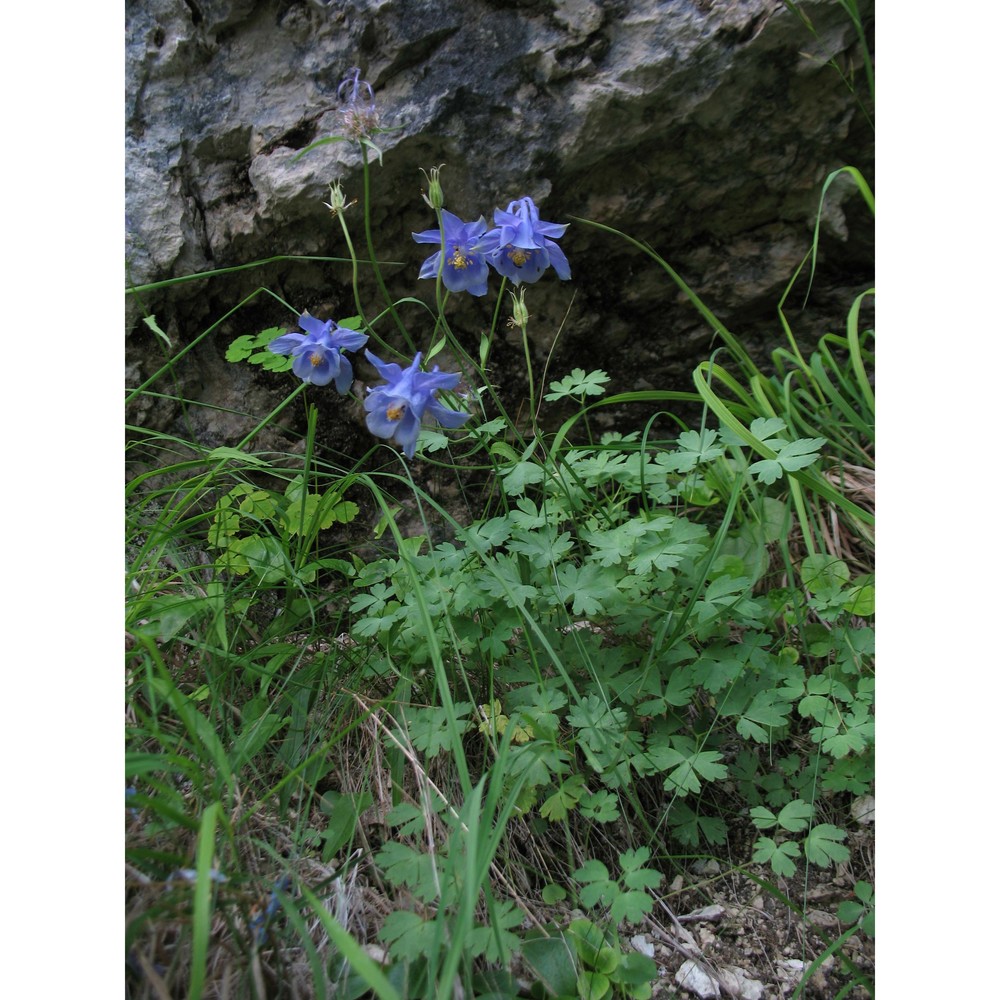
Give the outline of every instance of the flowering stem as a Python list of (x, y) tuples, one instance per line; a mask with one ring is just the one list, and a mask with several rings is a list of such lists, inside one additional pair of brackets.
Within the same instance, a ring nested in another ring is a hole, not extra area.
[(366, 240), (369, 255), (378, 285), (388, 305), (390, 312), (411, 352), (415, 352), (416, 348), (407, 329), (396, 312), (394, 304), (383, 279), (377, 260), (375, 252), (371, 226), (370, 201), (370, 172), (367, 149), (362, 145), (361, 147), (364, 189), (364, 217)]
[(357, 311), (366, 329), (370, 329), (362, 307), (358, 282), (358, 265), (357, 258), (345, 219), (343, 210), (336, 213), (346, 241), (352, 264), (352, 285)]
[(532, 425), (534, 429), (536, 411), (533, 372), (527, 332), (527, 323), (525, 320), (520, 326), (526, 362), (526, 370), (528, 382), (529, 396), (529, 403)]

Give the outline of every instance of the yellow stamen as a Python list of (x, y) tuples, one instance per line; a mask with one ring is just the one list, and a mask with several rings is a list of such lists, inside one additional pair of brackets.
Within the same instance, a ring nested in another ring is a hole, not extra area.
[(516, 248), (509, 251), (509, 256), (513, 263), (519, 267), (525, 264), (532, 254), (532, 251), (519, 248)]
[(386, 414), (387, 418), (392, 421), (397, 421), (401, 419), (405, 412), (407, 406), (403, 403), (387, 407)]
[(458, 269), (465, 269), (471, 262), (469, 257), (464, 254), (461, 246), (455, 245), (452, 255), (448, 259), (448, 263), (452, 266)]
[(311, 365), (315, 367), (321, 364), (324, 359), (323, 354), (316, 352), (311, 354), (309, 360)]

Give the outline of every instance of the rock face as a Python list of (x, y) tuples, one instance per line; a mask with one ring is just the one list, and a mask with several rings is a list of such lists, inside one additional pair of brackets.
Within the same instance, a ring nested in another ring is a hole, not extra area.
[[(313, 140), (344, 131), (336, 87), (353, 65), (375, 87), (384, 133), (375, 137), (383, 158), (370, 166), (373, 237), (392, 294), (433, 300), (433, 282), (416, 280), (429, 248), (413, 244), (410, 234), (436, 225), (420, 194), (424, 170), (441, 163), (447, 208), (469, 220), (528, 194), (553, 223), (588, 218), (654, 246), (728, 326), (765, 354), (782, 342), (776, 303), (809, 246), (822, 182), (838, 166), (853, 164), (871, 181), (874, 140), (857, 32), (835, 0), (798, 4), (813, 30), (778, 0), (310, 0), (131, 0), (127, 4), (126, 258), (130, 285), (289, 255), (347, 256), (343, 232), (324, 206), (332, 180), (341, 179), (346, 197), (364, 199), (360, 152), (356, 142), (334, 142), (297, 157)], [(712, 348), (710, 331), (660, 268), (621, 238), (575, 221), (560, 242), (573, 268), (572, 282), (561, 282), (550, 272), (527, 290), (532, 346), (539, 373), (550, 353), (549, 377), (559, 377), (575, 366), (605, 368), (613, 391), (648, 388), (690, 389), (690, 370)], [(284, 260), (127, 297), (129, 385), (138, 385), (164, 362), (159, 342), (139, 320), (152, 312), (177, 346), (189, 343), (257, 291), (175, 367), (175, 387), (189, 399), (251, 414), (215, 416), (205, 407), (188, 414), (188, 425), (208, 443), (231, 443), (289, 391), (289, 379), (223, 361), (224, 349), (235, 336), (295, 321), (276, 298), (326, 319), (355, 314), (350, 264)], [(788, 310), (793, 327), (809, 343), (828, 329), (840, 329), (853, 296), (873, 282), (873, 222), (850, 185), (837, 182), (829, 192), (821, 230), (820, 262), (807, 312)], [(473, 355), (494, 311), (498, 277), (484, 299), (456, 296), (448, 314)], [(501, 335), (491, 358), (494, 379), (512, 401), (524, 392), (523, 351)], [(426, 310), (408, 304), (399, 309), (418, 346), (426, 347), (432, 331)], [(132, 420), (167, 430), (179, 412), (166, 402), (129, 413)], [(369, 272), (362, 269), (360, 298), (369, 317), (385, 308)], [(345, 215), (356, 248), (365, 245), (360, 204)], [(389, 343), (399, 339), (388, 317), (375, 327)], [(872, 2), (861, 0), (862, 15), (870, 28)]]

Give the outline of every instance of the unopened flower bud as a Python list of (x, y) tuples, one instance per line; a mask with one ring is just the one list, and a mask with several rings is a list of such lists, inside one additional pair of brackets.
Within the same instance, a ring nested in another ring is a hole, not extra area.
[(527, 325), (529, 314), (524, 301), (525, 290), (522, 288), (518, 294), (510, 292), (512, 300), (512, 317), (513, 325), (523, 330)]
[(444, 205), (444, 196), (442, 187), (439, 179), (440, 171), (444, 165), (443, 164), (438, 167), (432, 167), (429, 174), (421, 168), (421, 172), (428, 181), (428, 192), (422, 195), (424, 202), (435, 211), (440, 211)]
[(324, 203), (330, 210), (332, 215), (335, 217), (346, 207), (347, 201), (340, 184), (339, 180), (330, 185), (330, 202)]

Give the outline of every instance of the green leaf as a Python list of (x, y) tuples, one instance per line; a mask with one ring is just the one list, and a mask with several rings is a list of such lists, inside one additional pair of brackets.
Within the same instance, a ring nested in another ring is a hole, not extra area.
[(220, 461), (230, 459), (247, 465), (260, 466), (265, 466), (267, 463), (263, 460), (233, 447), (220, 446), (213, 449), (207, 453), (206, 458), (212, 461)]
[(814, 806), (800, 799), (794, 799), (783, 807), (777, 817), (777, 823), (786, 830), (795, 833), (805, 830), (814, 813)]
[(716, 694), (737, 679), (744, 665), (735, 655), (729, 655), (719, 660), (715, 656), (703, 655), (690, 667), (691, 679), (710, 693)]
[(648, 847), (644, 846), (634, 850), (627, 850), (619, 855), (619, 861), (624, 872), (639, 871), (651, 857), (651, 853)]
[(785, 421), (776, 417), (768, 418), (760, 417), (753, 420), (749, 429), (751, 434), (756, 437), (766, 446), (776, 450), (775, 445), (781, 442), (768, 440), (773, 436), (780, 433), (786, 429)]
[[(639, 952), (629, 952), (623, 956), (617, 970), (616, 980), (626, 987), (635, 987), (647, 984), (658, 978), (658, 970), (656, 962), (651, 958)], [(634, 997), (638, 995), (634, 990), (629, 990), (629, 995)]]
[(454, 718), (459, 724), (458, 733), (452, 728), (448, 710), (445, 706), (411, 709), (407, 718), (407, 729), (411, 740), (415, 748), (421, 751), (429, 758), (435, 757), (443, 750), (451, 750), (456, 741), (469, 724), (465, 721), (474, 708), (471, 703), (459, 702), (453, 705)]
[(760, 481), (767, 485), (771, 485), (783, 476), (783, 471), (781, 465), (775, 460), (765, 459), (756, 462), (749, 466), (749, 471)]
[(549, 387), (551, 391), (542, 397), (547, 401), (555, 401), (568, 396), (576, 398), (589, 395), (598, 396), (603, 394), (606, 390), (604, 386), (611, 378), (602, 370), (598, 370), (588, 373), (581, 368), (574, 368), (571, 373), (561, 380), (552, 382)]
[(148, 620), (147, 624), (135, 627), (138, 631), (154, 633), (160, 642), (166, 642), (173, 638), (193, 619), (205, 610), (204, 602), (195, 596), (181, 593), (168, 593), (151, 597), (146, 605), (144, 617)]
[(545, 471), (537, 464), (531, 461), (520, 461), (508, 470), (501, 471), (504, 491), (508, 496), (521, 496), (525, 491), (528, 485), (534, 484), (544, 481)]
[(470, 545), (478, 551), (483, 550), (488, 551), (504, 543), (511, 536), (512, 526), (510, 519), (506, 516), (497, 516), (486, 521), (477, 523), (465, 530), (464, 535)]
[(676, 707), (682, 707), (690, 704), (694, 694), (694, 686), (692, 682), (691, 673), (686, 664), (682, 664), (671, 670), (663, 696), (665, 702)]
[(594, 908), (602, 903), (607, 903), (618, 895), (619, 889), (616, 881), (611, 879), (606, 866), (601, 862), (595, 859), (590, 859), (574, 873), (574, 878), (584, 885), (579, 894), (581, 904), (589, 908)]
[(777, 461), (786, 472), (797, 471), (808, 466), (819, 459), (818, 449), (827, 443), (825, 438), (808, 438), (795, 440), (783, 445), (778, 452)]
[[(525, 920), (525, 913), (510, 900), (501, 900), (495, 904), (490, 915), (490, 924), (477, 926), (471, 930), (466, 939), (466, 949), (469, 956), (475, 958), (481, 956), (489, 963), (501, 962), (501, 952), (505, 950), (508, 955), (514, 951), (519, 950), (520, 938), (511, 931)], [(497, 941), (498, 934), (502, 941)]]
[(875, 591), (874, 586), (867, 584), (851, 588), (847, 593), (843, 606), (848, 613), (862, 617), (867, 617), (875, 613)]
[(608, 939), (603, 929), (589, 919), (581, 917), (571, 921), (566, 932), (567, 938), (573, 945), (577, 954), (583, 963), (592, 967), (597, 967), (599, 953), (605, 946)]
[(385, 821), (387, 825), (394, 827), (396, 835), (400, 837), (420, 836), (426, 827), (426, 816), (422, 809), (415, 805), (402, 800), (386, 814)]
[(169, 337), (159, 326), (154, 315), (144, 316), (143, 321), (152, 332), (162, 340), (168, 349), (172, 349), (172, 344)]
[(297, 535), (302, 527), (307, 536), (329, 528), (335, 523), (345, 524), (351, 522), (360, 510), (353, 502), (343, 500), (335, 491), (330, 490), (323, 494), (311, 493), (299, 496), (291, 502), (281, 518), (282, 525), (290, 536)]
[[(271, 342), (281, 336), (285, 335), (288, 331), (281, 327), (272, 327), (255, 334), (239, 336), (233, 341), (226, 353), (226, 361), (239, 361), (248, 358), (255, 350), (265, 347)], [(282, 359), (290, 362), (290, 358), (282, 358)]]
[(553, 883), (550, 883), (543, 887), (542, 894), (543, 902), (549, 905), (565, 900), (567, 897), (567, 892), (564, 887)]
[(677, 567), (683, 559), (698, 553), (705, 548), (706, 529), (695, 522), (680, 518), (671, 519), (666, 534), (650, 533), (637, 542), (635, 554), (628, 564), (630, 570), (640, 576), (648, 575), (653, 567), (663, 570)]
[(559, 562), (573, 547), (572, 537), (567, 530), (558, 535), (556, 526), (549, 525), (544, 528), (521, 537), (512, 539), (508, 544), (508, 550), (525, 555), (534, 567), (543, 569)]
[(707, 843), (713, 845), (721, 845), (726, 843), (728, 828), (726, 823), (722, 818), (714, 816), (698, 816), (698, 822)]
[(617, 820), (620, 816), (617, 799), (612, 792), (605, 790), (600, 790), (593, 793), (587, 793), (580, 799), (579, 808), (580, 815), (601, 823), (608, 823)]
[(572, 949), (561, 935), (550, 936), (539, 931), (527, 935), (522, 942), (521, 949), (522, 957), (549, 994), (555, 997), (576, 997), (577, 971)]
[(626, 920), (636, 923), (641, 922), (646, 915), (652, 911), (655, 901), (644, 891), (626, 891), (619, 894), (612, 902), (610, 913), (612, 919), (616, 924)]
[(383, 869), (385, 876), (394, 886), (408, 886), (418, 898), (425, 902), (438, 900), (438, 889), (434, 872), (434, 859), (429, 855), (416, 850), (409, 846), (393, 841), (387, 841), (375, 856), (375, 860)]
[(866, 725), (850, 728), (845, 732), (837, 733), (822, 740), (821, 746), (823, 751), (836, 759), (846, 757), (849, 753), (861, 753), (868, 744), (865, 733), (866, 729), (873, 733), (874, 727), (873, 722)]
[(234, 340), (230, 345), (225, 354), (225, 359), (230, 362), (237, 362), (247, 359), (258, 347), (256, 335), (242, 335)]
[(628, 888), (634, 890), (655, 889), (660, 885), (664, 877), (660, 872), (650, 869), (642, 868), (631, 871), (626, 871), (622, 878), (622, 884)]
[(781, 696), (778, 690), (770, 689), (758, 693), (748, 707), (743, 711), (742, 716), (737, 723), (737, 730), (739, 734), (761, 743), (771, 742), (773, 736), (772, 729), (788, 724), (788, 714), (791, 710), (791, 704)]
[(799, 857), (800, 849), (798, 843), (791, 841), (786, 841), (780, 844), (768, 837), (762, 837), (757, 840), (752, 860), (757, 863), (770, 863), (773, 871), (777, 874), (784, 877), (792, 877), (795, 873), (796, 867), (792, 859)]
[(621, 960), (620, 952), (610, 945), (605, 945), (599, 949), (592, 963), (594, 970), (605, 975), (609, 975), (617, 969)]
[(701, 430), (687, 430), (677, 437), (677, 450), (669, 456), (671, 467), (681, 473), (689, 472), (698, 464), (710, 462), (724, 454), (724, 448), (716, 444), (718, 437), (718, 431), (705, 428)]
[(371, 792), (343, 793), (332, 790), (324, 793), (320, 806), (321, 811), (329, 816), (327, 829), (320, 834), (323, 841), (322, 860), (324, 864), (329, 862), (354, 836), (360, 814), (372, 805), (373, 797)]
[(580, 774), (571, 776), (557, 788), (555, 792), (544, 801), (539, 810), (541, 816), (551, 822), (562, 822), (577, 804), (584, 790), (585, 780), (584, 776)]
[(292, 361), (291, 357), (279, 355), (266, 350), (252, 354), (247, 361), (252, 364), (258, 364), (266, 371), (280, 372), (290, 370), (292, 366)]
[(251, 573), (263, 584), (276, 583), (285, 579), (290, 567), (287, 554), (279, 539), (269, 536), (252, 535), (235, 541), (230, 545), (230, 551), (246, 560)]
[(703, 751), (686, 758), (665, 778), (664, 787), (668, 790), (675, 788), (682, 797), (690, 792), (699, 792), (702, 786), (699, 776), (707, 781), (719, 780), (728, 774), (726, 765), (716, 763), (722, 759), (722, 754), (716, 751)]
[(434, 946), (436, 931), (434, 921), (424, 921), (416, 912), (404, 911), (393, 911), (385, 920), (378, 936), (387, 943), (391, 955), (399, 961), (415, 961), (427, 955)]
[(830, 725), (836, 725), (840, 717), (836, 704), (824, 695), (812, 694), (801, 699), (798, 705), (798, 712), (803, 717), (811, 717), (823, 726)]
[(521, 582), (521, 573), (517, 558), (509, 554), (502, 554), (491, 559), (479, 583), (481, 589), (491, 596), (502, 600), (515, 607), (520, 607), (537, 596), (538, 592), (536, 587)]
[(568, 771), (568, 754), (561, 748), (551, 744), (547, 745), (536, 740), (521, 747), (512, 747), (510, 755), (511, 763), (511, 778), (518, 778), (522, 773), (526, 775), (526, 783), (530, 788), (547, 785), (554, 775), (561, 775)]
[(811, 591), (834, 590), (839, 590), (850, 581), (850, 572), (845, 562), (833, 556), (821, 554), (815, 554), (806, 557), (803, 561), (800, 568), (800, 575), (803, 586)]
[(750, 816), (753, 823), (760, 829), (769, 829), (777, 825), (778, 820), (776, 816), (771, 810), (764, 806), (756, 806), (750, 809)]
[(839, 758), (829, 769), (823, 779), (823, 790), (842, 791), (848, 791), (855, 795), (862, 795), (868, 793), (871, 788), (871, 781), (874, 775), (870, 754), (866, 754), (862, 756)]
[(592, 618), (603, 614), (608, 606), (620, 599), (620, 592), (618, 579), (613, 573), (609, 573), (597, 564), (587, 561), (580, 568), (568, 562), (558, 566), (559, 589), (567, 603), (572, 597), (572, 614), (576, 617)]
[(579, 973), (577, 980), (577, 990), (579, 997), (585, 1000), (600, 1000), (610, 993), (611, 983), (607, 976), (596, 971), (584, 970)]
[(806, 856), (811, 862), (823, 868), (829, 867), (833, 863), (838, 863), (848, 860), (850, 856), (850, 850), (839, 842), (846, 838), (846, 832), (831, 824), (819, 824), (812, 829), (803, 842), (803, 849)]

